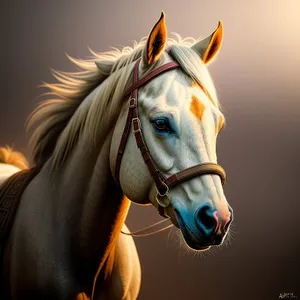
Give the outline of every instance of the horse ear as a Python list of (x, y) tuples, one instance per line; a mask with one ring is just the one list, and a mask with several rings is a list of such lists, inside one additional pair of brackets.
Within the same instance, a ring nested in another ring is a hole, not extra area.
[(158, 21), (154, 26), (148, 38), (146, 46), (143, 53), (143, 62), (145, 65), (149, 65), (153, 63), (157, 60), (158, 60), (160, 56), (164, 49), (167, 39), (167, 31), (165, 21), (165, 15), (163, 10), (159, 20)]
[(112, 62), (100, 61), (95, 61), (95, 63), (96, 65), (103, 75), (105, 75), (109, 76), (111, 72), (113, 65), (113, 63)]
[(223, 33), (223, 26), (221, 21), (219, 21), (218, 28), (210, 35), (197, 43), (191, 47), (193, 50), (199, 54), (202, 60), (205, 64), (207, 64), (212, 61), (220, 49), (222, 43)]

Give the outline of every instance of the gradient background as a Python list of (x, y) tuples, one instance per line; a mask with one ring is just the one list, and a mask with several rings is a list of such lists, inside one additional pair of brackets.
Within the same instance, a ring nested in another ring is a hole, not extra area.
[[(67, 60), (64, 53), (84, 58), (89, 55), (88, 46), (97, 51), (108, 50), (109, 46), (125, 46), (147, 35), (159, 17), (162, 9), (166, 12), (168, 32), (177, 32), (183, 36), (204, 37), (216, 29), (218, 19), (223, 20), (225, 33), (223, 46), (217, 60), (209, 68), (214, 79), (227, 121), (227, 126), (221, 135), (218, 147), (219, 162), (225, 167), (229, 177), (225, 192), (235, 214), (234, 228), (236, 233), (231, 245), (203, 258), (186, 251), (177, 240), (175, 230), (136, 240), (142, 266), (142, 284), (139, 299), (202, 299), (206, 300), (229, 299), (249, 300), (260, 299), (279, 299), (280, 293), (291, 292), (300, 299), (300, 216), (300, 197), (299, 193), (300, 177), (300, 1), (257, 1), (169, 1), (85, 1), (73, 0), (57, 1), (1, 1), (0, 8), (1, 50), (0, 86), (1, 90), (0, 111), (0, 144), (9, 144), (29, 155), (23, 122), (39, 101), (38, 95), (44, 91), (36, 88), (43, 81), (53, 81), (49, 71), (50, 67), (58, 70), (71, 71), (75, 69)], [(127, 222), (133, 231), (160, 219), (152, 207), (141, 207), (133, 205)]]

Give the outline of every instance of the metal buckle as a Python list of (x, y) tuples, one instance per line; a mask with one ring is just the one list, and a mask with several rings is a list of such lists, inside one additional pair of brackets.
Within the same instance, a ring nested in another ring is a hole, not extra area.
[(156, 193), (157, 191), (156, 198), (156, 199), (159, 205), (165, 208), (168, 207), (171, 201), (171, 197), (169, 193), (169, 187), (164, 183), (163, 183), (166, 187), (167, 190), (166, 191), (164, 194), (160, 194), (160, 193), (157, 188), (156, 186)]
[[(139, 132), (141, 132), (141, 123), (139, 118), (136, 117), (132, 119), (133, 131), (134, 133)], [(137, 128), (139, 129), (135, 129), (135, 126), (133, 125), (137, 124)]]
[(136, 107), (136, 98), (131, 98), (129, 101), (129, 108), (131, 109)]

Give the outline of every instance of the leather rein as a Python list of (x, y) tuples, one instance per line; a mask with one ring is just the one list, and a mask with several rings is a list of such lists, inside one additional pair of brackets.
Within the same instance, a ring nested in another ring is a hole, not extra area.
[(124, 98), (130, 95), (129, 100), (129, 107), (126, 121), (119, 147), (116, 160), (115, 173), (115, 179), (120, 186), (120, 171), (122, 158), (124, 153), (131, 126), (132, 125), (137, 146), (140, 150), (141, 154), (156, 185), (156, 200), (158, 204), (158, 211), (161, 216), (168, 218), (165, 214), (165, 208), (168, 207), (171, 201), (171, 197), (169, 193), (170, 188), (195, 177), (207, 174), (215, 174), (220, 176), (223, 185), (226, 181), (226, 174), (224, 169), (218, 164), (210, 162), (198, 164), (174, 174), (167, 178), (162, 173), (152, 157), (146, 144), (142, 130), (141, 121), (139, 117), (138, 106), (138, 88), (144, 85), (154, 78), (167, 71), (181, 67), (178, 63), (174, 61), (165, 64), (152, 70), (149, 74), (140, 79), (138, 78), (139, 64), (141, 59), (136, 61), (133, 72), (133, 81), (131, 86), (124, 92)]

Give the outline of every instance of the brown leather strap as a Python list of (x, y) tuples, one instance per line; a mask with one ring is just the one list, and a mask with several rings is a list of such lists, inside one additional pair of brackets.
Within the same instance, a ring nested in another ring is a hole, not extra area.
[(163, 195), (166, 191), (167, 193), (168, 188), (165, 183), (165, 178), (161, 173), (154, 161), (144, 140), (143, 136), (140, 122), (137, 116), (137, 119), (133, 119), (133, 129), (136, 140), (137, 145), (141, 152), (142, 156), (155, 183), (158, 190)]
[(166, 183), (169, 187), (169, 188), (182, 182), (197, 176), (199, 176), (207, 174), (215, 174), (220, 176), (222, 184), (224, 185), (226, 181), (226, 175), (225, 171), (220, 165), (213, 163), (203, 163), (186, 169), (175, 174), (174, 174), (168, 178), (167, 177)]
[(117, 182), (119, 183), (120, 168), (123, 154), (125, 149), (127, 140), (130, 132), (131, 122), (133, 113), (133, 109), (135, 108), (137, 104), (136, 99), (132, 98), (131, 98), (129, 102), (129, 106), (128, 113), (125, 125), (119, 147), (116, 160), (115, 173), (115, 177)]
[[(125, 91), (124, 95), (125, 97), (127, 96), (135, 90), (142, 86), (148, 82), (155, 77), (169, 70), (174, 69), (179, 67), (179, 65), (177, 62), (173, 61), (168, 63), (167, 63), (155, 69), (145, 76), (140, 80), (138, 80), (134, 81), (132, 85)], [(139, 59), (136, 63), (135, 67), (138, 66), (141, 59)]]
[[(133, 130), (136, 140), (137, 145), (141, 152), (142, 156), (155, 183), (157, 188), (160, 192), (165, 193), (168, 189), (164, 183), (165, 179), (159, 170), (156, 166), (147, 146), (144, 140), (142, 132), (141, 123), (138, 113), (138, 91), (136, 87), (132, 92), (132, 97), (136, 99), (137, 104), (133, 111), (133, 117), (132, 122), (133, 126)], [(144, 85), (147, 81), (143, 79), (140, 81), (138, 79), (138, 69), (140, 60), (138, 60), (135, 65), (133, 76), (133, 84), (143, 81)], [(156, 76), (161, 74), (157, 72), (157, 68), (150, 73), (146, 76), (148, 81), (154, 77), (150, 75), (153, 73)], [(160, 67), (161, 72), (168, 69), (169, 63)], [(174, 64), (171, 64), (172, 68), (174, 67)]]
[(33, 169), (25, 170), (21, 171), (14, 174), (5, 181), (0, 187), (0, 244), (3, 244), (4, 240), (8, 235), (11, 229), (17, 208), (20, 202), (21, 196), (25, 189), (27, 185), (38, 172), (38, 168), (31, 168)]
[[(155, 77), (159, 75), (168, 70), (180, 67), (177, 62), (170, 62), (155, 69), (140, 80), (138, 80), (138, 69), (141, 59), (138, 59), (135, 64), (133, 74), (133, 82), (131, 86), (125, 91), (124, 95), (125, 97), (132, 93), (129, 102), (129, 107), (126, 121), (120, 143), (117, 155), (115, 169), (115, 178), (118, 183), (120, 183), (120, 170), (122, 158), (123, 154), (125, 150), (126, 144), (130, 131), (131, 124), (132, 122), (136, 131), (135, 135), (137, 140), (137, 144), (141, 146), (141, 150), (144, 154), (144, 159), (153, 178), (159, 189), (163, 192), (166, 188), (163, 182), (164, 180), (160, 178), (161, 175), (157, 168), (156, 168), (146, 145), (143, 141), (142, 133), (139, 131), (140, 127), (140, 121), (138, 117), (138, 110), (137, 106), (138, 102), (137, 95), (137, 89), (148, 82)], [(153, 175), (155, 174), (160, 174), (160, 175)]]

